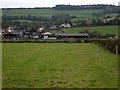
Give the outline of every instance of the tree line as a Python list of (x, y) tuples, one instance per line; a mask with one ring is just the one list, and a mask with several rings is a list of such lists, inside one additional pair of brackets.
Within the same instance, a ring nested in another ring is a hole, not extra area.
[(107, 7), (112, 7), (113, 8), (117, 6), (113, 5), (103, 4), (98, 4), (96, 5), (79, 5), (81, 6), (77, 5), (56, 5), (54, 8), (54, 9), (59, 10), (75, 10), (88, 9), (105, 9)]
[[(70, 23), (71, 25), (72, 21), (70, 19), (76, 18), (76, 16), (71, 16), (68, 14), (58, 14), (56, 15), (52, 15), (52, 17), (50, 18), (42, 16), (33, 16), (29, 15), (25, 16), (9, 16), (3, 15), (2, 20), (3, 20), (2, 23), (2, 28), (4, 28), (4, 29), (10, 26), (17, 26), (15, 27), (19, 30), (22, 29), (20, 30), (27, 29), (28, 29), (28, 26), (30, 30), (34, 30), (40, 27), (45, 27), (47, 29), (52, 25), (57, 25), (57, 26), (64, 23)], [(27, 20), (29, 21), (24, 21)]]
[(48, 17), (36, 16), (29, 15), (25, 16), (9, 16), (3, 15), (2, 18), (2, 20), (10, 21), (11, 20), (24, 20), (37, 21), (49, 21), (50, 19)]
[(64, 23), (68, 23), (72, 26), (70, 27), (75, 27), (90, 26), (97, 26), (112, 25), (120, 25), (120, 19), (118, 14), (116, 17), (117, 18), (109, 19), (111, 20), (105, 19), (99, 19), (101, 18), (96, 19), (96, 18), (84, 20), (80, 20), (74, 21), (74, 22), (70, 20), (70, 17), (63, 16), (62, 18), (57, 16), (53, 16), (51, 19), (44, 21), (39, 21), (39, 20), (28, 22), (30, 21), (25, 21), (13, 20), (9, 20), (3, 19), (2, 24), (2, 28), (6, 29), (6, 28), (10, 26), (14, 26), (17, 28), (15, 29), (21, 30), (25, 30), (23, 29), (27, 30), (28, 29), (33, 31), (40, 27), (46, 27), (44, 28), (49, 29), (50, 26), (54, 25), (58, 26)]
[(11, 20), (23, 20), (36, 21), (41, 21), (39, 22), (44, 21), (57, 21), (61, 19), (66, 20), (68, 20), (76, 18), (76, 16), (72, 16), (68, 14), (55, 14), (57, 15), (52, 15), (52, 17), (51, 18), (43, 16), (34, 16), (30, 15), (22, 16), (8, 16), (4, 15), (2, 16), (2, 20), (10, 21)]

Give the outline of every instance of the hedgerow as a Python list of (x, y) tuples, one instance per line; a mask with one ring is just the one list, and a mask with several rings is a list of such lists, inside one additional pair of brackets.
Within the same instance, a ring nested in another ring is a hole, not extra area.
[(117, 53), (120, 54), (120, 47), (119, 49), (120, 45), (120, 39), (97, 39), (93, 41), (98, 45), (101, 46), (106, 49), (113, 53), (119, 52)]

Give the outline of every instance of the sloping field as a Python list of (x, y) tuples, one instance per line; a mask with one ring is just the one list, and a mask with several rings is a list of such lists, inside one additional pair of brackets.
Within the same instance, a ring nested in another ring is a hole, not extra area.
[(63, 88), (113, 88), (117, 87), (118, 81), (118, 60), (117, 56), (101, 48), (94, 44), (90, 43), (71, 43), (73, 44), (67, 43), (57, 43), (59, 44), (53, 43), (20, 43), (3, 43), (3, 88), (47, 88), (45, 87), (52, 88), (60, 87)]
[[(96, 31), (100, 33), (105, 35), (106, 34), (114, 34), (118, 35), (118, 26), (112, 25), (114, 26), (100, 26), (88, 27), (84, 27), (74, 28), (70, 28), (64, 29), (64, 32), (69, 33), (78, 33), (82, 31), (88, 30), (89, 31), (93, 31), (91, 32)], [(49, 32), (55, 33), (58, 31), (56, 30), (52, 30)]]
[(27, 16), (25, 15), (39, 16), (51, 17), (52, 15), (59, 14), (67, 14), (76, 16), (78, 18), (88, 18), (93, 17), (92, 14), (95, 13), (101, 12), (103, 10), (61, 10), (47, 9), (10, 9), (8, 10), (3, 10), (2, 14), (8, 16)]
[(93, 27), (83, 27), (77, 28), (71, 29), (73, 28), (69, 29), (65, 29), (65, 32), (67, 32), (70, 33), (68, 32), (73, 33), (79, 33), (81, 31), (87, 30), (91, 31), (95, 31), (99, 32), (103, 34), (114, 34), (118, 35), (118, 26), (97, 26)]

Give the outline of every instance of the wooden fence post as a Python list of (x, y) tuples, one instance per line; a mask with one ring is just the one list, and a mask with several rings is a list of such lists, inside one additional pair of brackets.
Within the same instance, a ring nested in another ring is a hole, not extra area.
[(118, 55), (118, 45), (116, 45), (116, 55)]

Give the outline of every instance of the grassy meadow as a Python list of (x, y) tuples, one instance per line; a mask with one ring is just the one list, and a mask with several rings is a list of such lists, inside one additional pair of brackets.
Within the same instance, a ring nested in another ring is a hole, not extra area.
[(52, 15), (59, 14), (67, 14), (72, 15), (78, 17), (75, 19), (82, 19), (94, 17), (92, 14), (95, 13), (102, 12), (102, 10), (62, 10), (48, 9), (11, 9), (9, 10), (3, 10), (2, 13), (3, 15), (10, 16), (26, 16), (27, 15), (38, 16), (51, 17)]
[[(92, 31), (96, 31), (100, 33), (105, 35), (106, 34), (114, 34), (118, 35), (118, 26), (95, 26), (93, 27), (86, 27), (72, 28), (68, 28), (64, 29), (64, 32), (69, 33), (79, 33), (81, 31), (86, 31), (84, 30)], [(49, 32), (55, 33), (58, 31), (56, 30), (52, 30)]]
[(71, 43), (73, 44), (67, 43), (17, 43), (3, 43), (3, 58), (3, 69), (3, 75), (2, 79), (3, 84), (3, 88), (47, 88), (45, 87), (52, 88), (59, 88), (57, 87), (64, 88), (116, 88), (118, 84), (118, 60), (117, 56), (113, 54), (108, 51), (103, 49), (92, 43)]

